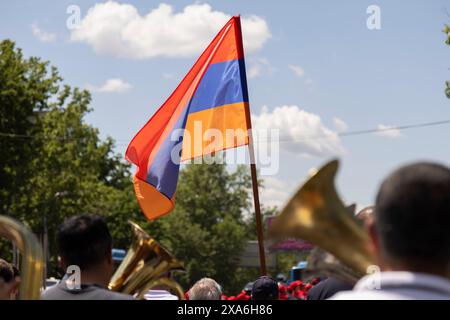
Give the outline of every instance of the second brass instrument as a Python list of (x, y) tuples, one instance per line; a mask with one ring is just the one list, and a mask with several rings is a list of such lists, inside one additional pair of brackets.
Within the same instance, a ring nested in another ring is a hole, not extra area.
[(134, 240), (124, 259), (112, 277), (109, 284), (109, 289), (123, 293), (132, 295), (141, 300), (147, 292), (152, 288), (162, 285), (174, 290), (180, 300), (184, 299), (184, 292), (180, 285), (174, 280), (167, 276), (171, 271), (184, 271), (184, 268), (180, 262), (153, 238), (148, 235), (140, 226), (133, 222), (129, 221), (133, 231), (134, 236)]
[(372, 246), (367, 232), (361, 222), (357, 220), (348, 210), (336, 192), (334, 181), (339, 165), (338, 160), (333, 160), (325, 165), (306, 182), (287, 203), (282, 211), (273, 222), (269, 231), (270, 236), (277, 241), (288, 238), (299, 238), (310, 242), (331, 253), (341, 262), (356, 272), (357, 278), (367, 273), (367, 268), (374, 264)]

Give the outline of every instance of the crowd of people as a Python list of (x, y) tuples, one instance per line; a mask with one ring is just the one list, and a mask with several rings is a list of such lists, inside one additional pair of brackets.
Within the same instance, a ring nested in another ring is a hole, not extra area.
[[(450, 168), (434, 163), (417, 163), (402, 167), (387, 177), (380, 186), (376, 199), (375, 205), (367, 216), (362, 217), (373, 244), (377, 264), (381, 271), (364, 277), (354, 285), (333, 277), (320, 280), (316, 278), (309, 283), (298, 281), (285, 285), (265, 275), (255, 280), (251, 288), (233, 296), (225, 296), (219, 283), (212, 279), (205, 277), (194, 284), (185, 294), (186, 300), (313, 300), (334, 299), (341, 300), (364, 299), (450, 299)], [(48, 300), (107, 299), (130, 300), (132, 296), (110, 291), (107, 287), (114, 270), (112, 255), (112, 238), (105, 222), (101, 217), (93, 215), (82, 215), (69, 218), (60, 227), (57, 234), (57, 244), (61, 267), (65, 270), (68, 266), (75, 265), (81, 269), (81, 284), (74, 289), (66, 276), (57, 284), (42, 293), (42, 299)], [(4, 260), (0, 260), (0, 299), (13, 299), (17, 297), (20, 280), (19, 270)], [(178, 299), (165, 289), (149, 291), (144, 297), (149, 300)]]
[(222, 300), (271, 300), (269, 299), (258, 299), (258, 293), (263, 292), (263, 297), (267, 289), (268, 296), (272, 297), (273, 296), (277, 297), (277, 300), (307, 300), (308, 294), (313, 287), (320, 281), (318, 278), (314, 278), (309, 282), (304, 283), (303, 281), (299, 280), (292, 281), (288, 285), (284, 283), (268, 277), (264, 276), (255, 281), (249, 290), (242, 290), (239, 294), (230, 296), (222, 295)]
[(237, 300), (307, 300), (308, 292), (319, 282), (319, 278), (314, 278), (308, 283), (304, 283), (300, 280), (292, 281), (288, 286), (268, 276), (262, 276), (252, 283), (251, 287), (243, 290), (238, 295), (228, 296), (223, 294), (221, 286), (214, 280), (209, 278), (204, 278), (198, 281), (185, 295), (185, 300), (228, 300), (232, 301)]

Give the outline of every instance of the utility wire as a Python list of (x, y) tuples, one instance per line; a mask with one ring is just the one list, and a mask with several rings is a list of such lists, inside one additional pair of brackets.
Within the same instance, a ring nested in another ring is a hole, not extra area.
[(349, 136), (366, 134), (373, 133), (389, 131), (396, 130), (404, 130), (416, 128), (428, 127), (447, 124), (450, 124), (450, 120), (443, 120), (441, 121), (429, 122), (416, 124), (406, 125), (397, 126), (386, 128), (382, 128), (363, 130), (355, 131), (343, 132), (337, 134), (340, 136)]
[[(420, 128), (436, 126), (450, 124), (450, 119), (444, 120), (431, 122), (427, 122), (407, 125), (394, 126), (387, 128), (378, 128), (359, 130), (353, 131), (341, 132), (337, 133), (337, 136), (341, 137), (362, 135), (381, 132), (394, 131), (408, 130), (409, 129)], [(28, 139), (35, 138), (34, 136), (28, 135), (8, 133), (0, 133), (0, 137), (11, 138), (24, 139)], [(327, 138), (329, 136), (312, 136), (299, 139), (284, 139), (279, 142), (292, 142), (306, 140), (311, 140)], [(128, 144), (120, 143), (115, 146), (121, 146)], [(124, 139), (117, 139), (116, 141), (129, 141)], [(63, 140), (69, 140), (71, 139), (65, 138), (56, 138)], [(47, 139), (53, 139), (48, 137)]]

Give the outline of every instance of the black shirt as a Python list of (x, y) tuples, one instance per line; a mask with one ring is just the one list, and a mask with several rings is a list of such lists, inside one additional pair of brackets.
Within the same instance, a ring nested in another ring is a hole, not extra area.
[(323, 281), (318, 284), (309, 290), (307, 300), (325, 300), (331, 297), (338, 292), (343, 291), (352, 290), (353, 286), (352, 284), (337, 278), (330, 277)]

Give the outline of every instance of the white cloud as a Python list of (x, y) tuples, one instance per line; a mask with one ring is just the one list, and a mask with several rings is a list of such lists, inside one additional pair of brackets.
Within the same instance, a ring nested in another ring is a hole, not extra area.
[(97, 86), (89, 84), (85, 87), (88, 89), (94, 92), (113, 93), (124, 93), (129, 91), (132, 87), (129, 83), (124, 82), (122, 79), (118, 78), (110, 78), (112, 79), (107, 79), (105, 83), (103, 85)]
[(50, 33), (43, 30), (38, 27), (38, 25), (34, 24), (32, 24), (31, 27), (32, 33), (42, 42), (49, 43), (47, 42), (52, 42), (56, 40), (56, 33)]
[(342, 119), (335, 117), (334, 119), (333, 117), (333, 122), (337, 130), (338, 133), (347, 131), (348, 127), (348, 126)]
[(400, 130), (392, 126), (388, 126), (383, 124), (379, 124), (377, 128), (379, 131), (375, 133), (376, 135), (389, 138), (399, 138), (403, 136)]
[[(301, 66), (295, 65), (288, 65), (289, 68), (294, 74), (296, 76), (299, 78), (302, 78), (308, 75), (306, 73), (304, 70)], [(311, 77), (307, 77), (305, 81), (304, 79), (304, 83), (309, 86), (313, 84), (313, 79), (312, 81)]]
[[(205, 48), (224, 24), (229, 20), (230, 16), (220, 11), (214, 11), (209, 4), (194, 4), (186, 6), (181, 12), (175, 13), (171, 5), (161, 3), (158, 7), (142, 16), (132, 4), (123, 4), (113, 1), (99, 3), (90, 8), (78, 28), (72, 30), (71, 40), (77, 42), (83, 42), (92, 46), (96, 53), (127, 58), (140, 59), (164, 56), (168, 57), (197, 55)], [(254, 15), (241, 18), (244, 37), (244, 44), (245, 50), (250, 52), (260, 49), (271, 36), (266, 20)]]
[(277, 207), (282, 210), (283, 205), (286, 203), (294, 188), (292, 184), (284, 180), (282, 180), (274, 176), (266, 176), (263, 178), (264, 182), (263, 181), (264, 188), (260, 188), (261, 199), (261, 203), (266, 207)]
[(280, 148), (293, 153), (305, 156), (319, 156), (340, 155), (345, 152), (337, 133), (326, 127), (325, 126), (318, 115), (303, 110), (295, 105), (290, 106), (283, 106), (277, 107), (270, 112), (264, 107), (260, 115), (252, 115), (252, 120), (255, 129), (275, 129), (279, 130)]
[(248, 59), (248, 71), (247, 73), (249, 78), (254, 78), (262, 75), (263, 74), (271, 73), (273, 70), (273, 68), (267, 59), (263, 58), (257, 58), (255, 59)]
[(303, 77), (305, 74), (305, 72), (303, 68), (297, 65), (289, 65), (289, 67), (294, 74), (298, 77)]

